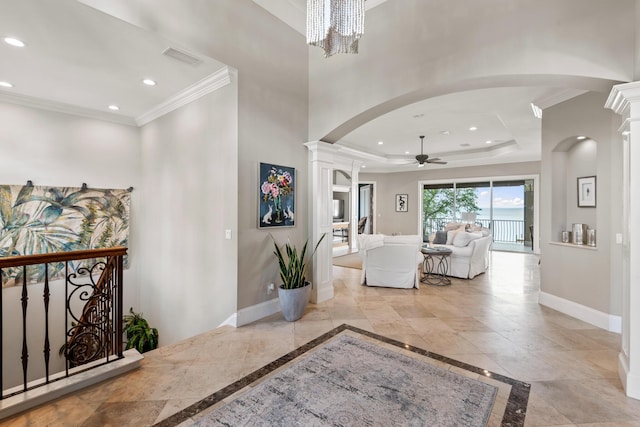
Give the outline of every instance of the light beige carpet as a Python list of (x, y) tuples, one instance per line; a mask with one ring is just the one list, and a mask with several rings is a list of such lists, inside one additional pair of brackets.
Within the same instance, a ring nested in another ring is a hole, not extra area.
[(361, 259), (358, 253), (354, 253), (346, 255), (333, 258), (333, 265), (336, 266), (351, 268), (356, 269), (362, 269), (362, 264)]

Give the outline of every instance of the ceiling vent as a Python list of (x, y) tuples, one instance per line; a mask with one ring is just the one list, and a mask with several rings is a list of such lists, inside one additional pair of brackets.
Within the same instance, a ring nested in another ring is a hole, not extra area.
[(163, 55), (165, 55), (187, 64), (192, 65), (201, 64), (202, 60), (191, 54), (183, 50), (171, 47), (169, 47), (163, 51)]

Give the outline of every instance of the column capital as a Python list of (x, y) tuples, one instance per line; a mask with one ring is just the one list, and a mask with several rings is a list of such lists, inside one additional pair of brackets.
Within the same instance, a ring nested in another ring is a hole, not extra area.
[(334, 156), (338, 152), (338, 148), (333, 144), (322, 141), (311, 141), (304, 144), (308, 149), (311, 155), (310, 160), (313, 161), (328, 161), (333, 162)]
[(611, 110), (620, 115), (630, 114), (630, 105), (640, 101), (640, 81), (633, 82), (615, 85), (613, 87), (605, 104), (605, 108), (611, 109)]

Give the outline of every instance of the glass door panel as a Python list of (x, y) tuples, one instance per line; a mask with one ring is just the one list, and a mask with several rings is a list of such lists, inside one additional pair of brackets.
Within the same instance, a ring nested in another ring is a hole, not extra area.
[(435, 184), (425, 185), (423, 189), (423, 240), (427, 241), (430, 234), (438, 230), (442, 230), (447, 223), (455, 220), (455, 198), (454, 183), (449, 184)]
[(506, 242), (511, 243), (524, 244), (525, 236), (525, 180), (517, 180), (515, 181), (494, 181), (492, 192), (492, 216), (491, 220), (493, 237), (495, 242)]
[(490, 197), (491, 191), (490, 182), (489, 181), (478, 182), (456, 183), (456, 195), (455, 199), (456, 207), (456, 217), (463, 222), (472, 223), (480, 223), (485, 227), (489, 228), (490, 222)]

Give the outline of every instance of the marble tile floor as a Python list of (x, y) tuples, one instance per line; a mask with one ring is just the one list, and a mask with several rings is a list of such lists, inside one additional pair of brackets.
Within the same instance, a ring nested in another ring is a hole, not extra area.
[(311, 304), (302, 320), (293, 323), (287, 322), (278, 314), (241, 328), (224, 327), (145, 354), (142, 367), (138, 370), (59, 399), (3, 421), (1, 426), (140, 426), (151, 425), (183, 409), (335, 327), (345, 323), (423, 348), (469, 364), (532, 384), (525, 426), (640, 426), (640, 401), (625, 397), (617, 373), (617, 357), (621, 337), (537, 304), (540, 272), (536, 255), (492, 251), (490, 271), (469, 281), (454, 279), (451, 286), (435, 287), (424, 285), (417, 291), (366, 287), (359, 284), (360, 270), (334, 267), (335, 298), (319, 305)]

